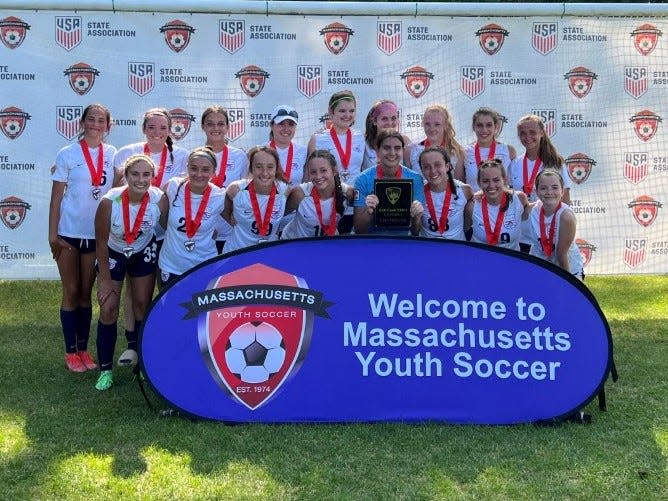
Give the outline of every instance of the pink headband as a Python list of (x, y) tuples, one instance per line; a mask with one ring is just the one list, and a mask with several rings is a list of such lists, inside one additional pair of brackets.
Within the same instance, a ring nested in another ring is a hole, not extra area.
[(383, 102), (375, 107), (372, 117), (376, 118), (383, 113), (387, 113), (393, 115), (397, 115), (397, 107), (394, 103), (390, 102)]

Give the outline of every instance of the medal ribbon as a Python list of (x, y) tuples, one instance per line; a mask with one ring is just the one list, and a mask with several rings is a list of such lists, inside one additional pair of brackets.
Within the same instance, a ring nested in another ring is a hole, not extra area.
[(446, 185), (444, 201), (441, 212), (440, 219), (436, 219), (436, 213), (431, 191), (427, 185), (424, 185), (424, 191), (425, 197), (430, 216), (432, 220), (438, 223), (438, 233), (442, 235), (445, 231), (452, 197), (452, 193), (449, 186)]
[(504, 191), (501, 201), (499, 205), (499, 209), (493, 231), (490, 224), (487, 199), (483, 194), (482, 201), (482, 210), (483, 220), (486, 236), (487, 243), (491, 245), (498, 245), (501, 227), (501, 224), (504, 218), (504, 212), (500, 209), (506, 205), (508, 194)]
[(131, 230), (130, 229), (130, 218), (129, 209), (130, 205), (129, 196), (129, 189), (126, 188), (121, 194), (122, 210), (124, 229), (124, 238), (127, 244), (130, 245), (135, 241), (139, 233), (144, 216), (148, 205), (149, 199), (148, 193), (145, 193), (141, 199), (140, 206)]
[(556, 227), (557, 213), (561, 206), (561, 201), (553, 214), (553, 218), (550, 224), (549, 233), (549, 237), (546, 232), (545, 217), (544, 207), (541, 205), (539, 221), (540, 219), (540, 230), (541, 236), (540, 241), (542, 249), (547, 258), (550, 259), (552, 255), (554, 238)]
[[(286, 179), (289, 183), (293, 161), (294, 151), (294, 146), (291, 141), (288, 150), (287, 158), (286, 160), (286, 164), (284, 172)], [(271, 148), (276, 150), (276, 144), (274, 140), (271, 140), (270, 145)], [(337, 139), (338, 142), (338, 136)]]
[(346, 146), (345, 153), (343, 150), (337, 134), (334, 127), (330, 127), (330, 135), (335, 146), (342, 164), (343, 170), (347, 172), (351, 157), (352, 153), (352, 133), (349, 127), (346, 133)]
[(532, 172), (530, 178), (528, 172), (528, 159), (526, 154), (523, 159), (523, 189), (524, 193), (528, 196), (532, 193), (534, 184), (542, 162), (539, 157), (536, 158)]
[(191, 202), (192, 198), (190, 186), (188, 181), (185, 188), (185, 218), (186, 234), (189, 239), (193, 238), (200, 226), (211, 192), (211, 187), (207, 185), (204, 191), (194, 220), (192, 218), (192, 213)]
[(79, 143), (91, 177), (91, 182), (94, 187), (100, 186), (104, 171), (103, 146), (101, 142), (98, 146), (97, 168), (94, 166), (88, 145), (83, 138)]
[[(166, 165), (166, 162), (168, 149), (166, 144), (163, 145), (161, 152), (160, 161), (158, 171), (152, 182), (152, 186), (161, 187)], [(143, 150), (144, 154), (150, 157), (151, 155), (148, 143), (145, 143)]]
[(251, 181), (248, 186), (249, 193), (255, 221), (257, 225), (260, 236), (267, 236), (268, 230), (269, 229), (271, 216), (277, 191), (275, 183), (272, 183), (272, 187), (264, 216), (263, 218), (261, 214), (255, 187), (253, 182)]
[[(476, 143), (474, 149), (475, 158), (476, 166), (479, 166), (482, 160), (481, 157), (480, 148), (477, 142)], [(487, 160), (495, 158), (496, 148), (496, 141), (493, 141), (490, 146), (488, 155), (487, 156)]]
[(226, 169), (228, 161), (229, 151), (227, 145), (223, 145), (222, 153), (219, 170), (218, 174), (213, 177), (211, 182), (221, 189), (224, 185), (226, 178)]
[[(376, 178), (379, 179), (383, 179), (384, 177), (383, 170), (380, 164), (377, 164), (376, 169)], [(402, 172), (401, 166), (399, 166), (396, 172), (394, 177), (398, 179), (402, 179), (403, 170)]]
[(332, 200), (332, 207), (330, 215), (328, 224), (325, 226), (323, 219), (322, 208), (320, 198), (316, 188), (312, 186), (311, 195), (314, 201), (314, 204), (321, 228), (326, 235), (330, 236), (334, 236), (337, 228), (336, 221), (336, 213), (335, 202), (336, 201)]

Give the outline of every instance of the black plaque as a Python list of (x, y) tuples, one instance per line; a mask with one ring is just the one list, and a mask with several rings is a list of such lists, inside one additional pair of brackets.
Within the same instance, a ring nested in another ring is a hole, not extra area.
[(379, 203), (375, 211), (375, 226), (387, 228), (408, 228), (410, 225), (410, 209), (413, 198), (413, 182), (409, 179), (376, 179), (374, 182), (374, 193), (379, 198)]

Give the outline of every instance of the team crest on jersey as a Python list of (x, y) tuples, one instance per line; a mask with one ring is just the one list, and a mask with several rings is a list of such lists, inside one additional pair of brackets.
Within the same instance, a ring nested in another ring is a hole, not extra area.
[(491, 23), (484, 26), (474, 33), (478, 38), (480, 46), (485, 53), (489, 55), (495, 55), (502, 47), (506, 37), (510, 33), (498, 24)]
[(72, 140), (78, 135), (80, 128), (80, 122), (83, 112), (83, 106), (57, 106), (56, 129), (59, 134), (67, 140)]
[(19, 18), (14, 16), (10, 16), (0, 20), (0, 35), (2, 43), (9, 49), (13, 49), (17, 48), (22, 44), (26, 37), (27, 32), (30, 28), (30, 26)]
[(554, 22), (534, 22), (532, 32), (532, 47), (538, 52), (543, 55), (546, 55), (551, 52), (556, 48), (558, 41), (558, 23)]
[(648, 77), (649, 73), (647, 67), (631, 67), (624, 67), (624, 88), (627, 94), (637, 99), (647, 92), (649, 79)]
[(133, 92), (141, 97), (147, 94), (153, 90), (155, 85), (155, 63), (149, 62), (128, 62), (128, 86)]
[(472, 99), (474, 99), (483, 93), (485, 89), (485, 67), (477, 66), (463, 66), (460, 70), (460, 89), (464, 95)]
[(340, 22), (334, 22), (326, 26), (319, 32), (324, 38), (325, 45), (332, 54), (337, 55), (343, 52), (348, 45), (350, 38), (355, 32)]
[(428, 90), (430, 82), (434, 78), (434, 74), (428, 71), (424, 68), (420, 66), (413, 66), (400, 75), (401, 79), (405, 80), (405, 87), (409, 93), (411, 95), (416, 98), (422, 97)]
[(623, 173), (625, 178), (633, 184), (637, 184), (644, 180), (648, 176), (649, 168), (649, 155), (645, 152), (625, 152)]
[(644, 227), (648, 227), (655, 221), (658, 214), (658, 209), (662, 207), (662, 204), (650, 196), (646, 195), (642, 195), (635, 198), (633, 201), (629, 202), (628, 207), (632, 209), (634, 218), (638, 224)]
[(658, 129), (658, 124), (663, 121), (660, 116), (649, 110), (642, 110), (631, 117), (629, 121), (633, 124), (634, 130), (638, 138), (644, 142), (650, 141), (655, 135)]
[(594, 165), (596, 165), (596, 161), (583, 153), (574, 153), (568, 157), (565, 161), (569, 177), (575, 184), (582, 184), (587, 180), (592, 170)]
[(658, 42), (658, 38), (662, 35), (662, 31), (658, 29), (652, 24), (647, 23), (641, 25), (629, 34), (633, 37), (634, 46), (639, 53), (644, 56), (649, 55), (655, 48)]
[(55, 16), (55, 40), (57, 44), (66, 50), (69, 51), (80, 44), (82, 39), (82, 18), (77, 16)]
[(311, 340), (315, 315), (329, 318), (326, 308), (331, 305), (320, 292), (310, 289), (304, 279), (272, 267), (257, 263), (212, 279), (206, 290), (193, 294), (192, 301), (182, 305), (189, 310), (185, 318), (199, 317), (198, 336), (201, 353), (213, 379), (230, 398), (250, 410), (254, 410), (267, 403), (290, 377), (295, 375), (305, 360)]
[(180, 108), (175, 108), (169, 111), (172, 120), (171, 135), (175, 140), (181, 140), (187, 135), (193, 122), (195, 121), (195, 116)]
[(330, 129), (332, 126), (332, 122), (331, 117), (329, 113), (325, 113), (319, 117), (319, 123), (323, 125), (324, 129)]
[(575, 241), (581, 256), (583, 260), (583, 267), (587, 266), (591, 260), (593, 253), (598, 249), (594, 245), (590, 243), (583, 239), (577, 238), (576, 237)]
[(74, 92), (80, 95), (85, 95), (93, 88), (96, 78), (99, 74), (100, 71), (86, 63), (81, 62), (75, 64), (64, 70), (64, 75), (68, 77), (69, 85)]
[(546, 134), (550, 137), (552, 137), (555, 135), (557, 127), (556, 116), (556, 110), (540, 109), (532, 109), (531, 114), (538, 116), (543, 122)]
[(221, 19), (219, 22), (219, 43), (222, 48), (231, 54), (235, 53), (245, 45), (245, 20), (229, 19)]
[(631, 268), (635, 268), (643, 263), (646, 258), (647, 238), (627, 238), (625, 241), (623, 259), (626, 265)]
[(319, 93), (322, 88), (322, 66), (318, 65), (298, 65), (297, 70), (297, 87), (300, 93), (309, 98), (311, 98)]
[(397, 51), (402, 45), (402, 25), (401, 21), (377, 21), (377, 46), (381, 51), (387, 55), (390, 55)]
[(31, 119), (30, 115), (19, 108), (11, 106), (0, 111), (0, 122), (3, 134), (8, 138), (12, 140), (18, 138), (22, 133), (26, 127), (27, 121)]
[(165, 41), (169, 48), (176, 53), (180, 52), (186, 48), (190, 42), (191, 34), (195, 32), (195, 28), (180, 20), (175, 19), (160, 27), (160, 33), (164, 33)]
[(569, 72), (564, 75), (564, 78), (568, 80), (569, 89), (574, 96), (578, 98), (583, 98), (587, 96), (593, 87), (593, 81), (598, 78), (596, 74), (585, 67), (580, 66), (572, 68)]
[(234, 76), (240, 79), (240, 85), (243, 92), (252, 99), (261, 93), (270, 74), (259, 67), (254, 65), (249, 65), (236, 72)]
[(227, 136), (229, 140), (233, 141), (237, 139), (243, 135), (245, 131), (245, 110), (240, 108), (228, 108), (228, 119), (229, 117)]
[(13, 230), (19, 227), (25, 219), (27, 211), (31, 209), (30, 205), (19, 198), (15, 196), (11, 196), (0, 201), (0, 216), (4, 225), (11, 230)]

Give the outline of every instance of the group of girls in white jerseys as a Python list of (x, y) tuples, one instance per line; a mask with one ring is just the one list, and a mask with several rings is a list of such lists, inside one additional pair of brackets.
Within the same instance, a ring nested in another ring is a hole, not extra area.
[(482, 107), (473, 114), (472, 128), (477, 140), (464, 148), (457, 142), (450, 114), (442, 105), (428, 105), (423, 115), (424, 139), (412, 143), (398, 131), (399, 111), (391, 100), (377, 100), (367, 114), (365, 134), (354, 128), (357, 101), (351, 90), (333, 93), (327, 109), (331, 126), (312, 134), (307, 148), (294, 142), (299, 116), (293, 106), (280, 105), (273, 109), (268, 142), (245, 152), (228, 144), (229, 115), (222, 106), (209, 106), (202, 114), (201, 127), (206, 137), (205, 145), (189, 152), (172, 144), (170, 112), (159, 107), (145, 112), (142, 128), (146, 140), (117, 149), (103, 142), (112, 124), (110, 111), (100, 103), (88, 106), (82, 114), (80, 141), (61, 149), (55, 161), (49, 219), (49, 243), (62, 280), (61, 322), (65, 345), (65, 362), (70, 371), (79, 372), (98, 368), (87, 349), (92, 313), (91, 295), (96, 276), (100, 314), (97, 330), (97, 349), (100, 373), (95, 387), (104, 391), (113, 385), (112, 371), (122, 287), (125, 281), (125, 333), (128, 346), (119, 359), (120, 366), (137, 364), (137, 336), (153, 293), (156, 278), (162, 288), (196, 265), (219, 254), (274, 240), (372, 231), (376, 197), (368, 188), (376, 177), (405, 177), (414, 181), (410, 233), (424, 237), (467, 240), (524, 251), (547, 260), (582, 278), (582, 261), (575, 243), (576, 218), (569, 207), (569, 187), (563, 160), (551, 142), (539, 117), (528, 115), (519, 120), (516, 131), (526, 152), (518, 158), (513, 147), (497, 141), (501, 120), (494, 110)]

